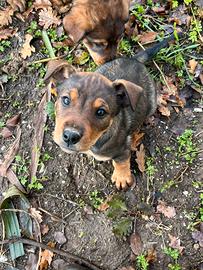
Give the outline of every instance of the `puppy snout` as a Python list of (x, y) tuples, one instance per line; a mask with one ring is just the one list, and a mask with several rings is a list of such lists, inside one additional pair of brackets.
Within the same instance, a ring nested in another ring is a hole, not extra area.
[(73, 145), (78, 143), (82, 137), (82, 134), (79, 132), (75, 130), (67, 129), (66, 128), (63, 132), (63, 139), (65, 143), (69, 146)]

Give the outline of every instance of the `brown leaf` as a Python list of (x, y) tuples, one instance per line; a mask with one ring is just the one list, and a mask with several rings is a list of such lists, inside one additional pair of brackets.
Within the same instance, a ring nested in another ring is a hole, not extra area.
[(16, 127), (20, 120), (20, 114), (18, 114), (16, 115), (11, 118), (7, 120), (6, 125), (6, 126), (11, 127)]
[(47, 234), (49, 230), (49, 226), (46, 224), (41, 224), (41, 227), (40, 225), (42, 235), (43, 235)]
[(25, 37), (25, 43), (24, 43), (22, 48), (20, 52), (21, 55), (23, 59), (27, 59), (26, 58), (31, 56), (32, 52), (35, 52), (35, 48), (34, 47), (30, 45), (31, 40), (33, 39), (32, 35), (28, 34), (26, 34)]
[[(53, 259), (54, 254), (53, 252), (48, 250), (45, 250), (40, 254), (41, 256), (40, 262), (39, 266), (40, 270), (46, 270), (51, 263), (52, 261), (52, 257)], [(55, 244), (51, 242), (49, 242), (48, 245), (49, 246), (53, 248), (54, 246), (55, 248)]]
[(159, 203), (157, 207), (157, 212), (162, 213), (165, 217), (170, 218), (171, 218), (175, 217), (176, 213), (175, 208), (173, 207), (167, 206), (165, 202), (160, 200), (159, 199)]
[(51, 2), (48, 0), (35, 0), (35, 3), (34, 1), (33, 5), (36, 10), (39, 9), (45, 9), (52, 6)]
[(147, 254), (146, 258), (147, 262), (151, 263), (155, 262), (157, 258), (157, 254), (155, 248), (152, 248), (148, 250), (147, 253)]
[(27, 194), (26, 190), (24, 188), (21, 184), (15, 173), (14, 173), (12, 169), (9, 168), (6, 172), (5, 178), (6, 176), (10, 182), (11, 183), (17, 187), (22, 193)]
[(140, 235), (136, 232), (137, 233), (133, 233), (130, 237), (130, 246), (132, 251), (135, 255), (139, 255), (142, 254), (143, 250), (143, 245)]
[(152, 10), (156, 13), (165, 13), (165, 7), (158, 6), (154, 6), (153, 8), (152, 6)]
[(97, 209), (102, 212), (106, 211), (109, 207), (109, 204), (108, 203), (112, 200), (113, 196), (111, 195), (107, 197), (103, 203), (101, 203)]
[(11, 23), (12, 23), (12, 18), (14, 11), (10, 6), (6, 7), (5, 9), (1, 9), (0, 12), (0, 27), (5, 26)]
[(136, 154), (137, 158), (136, 161), (138, 165), (139, 170), (143, 173), (145, 170), (145, 151), (144, 146), (145, 145), (141, 144), (139, 150), (136, 150)]
[(50, 26), (54, 24), (55, 25), (59, 25), (61, 23), (60, 19), (56, 16), (56, 12), (50, 7), (47, 8), (49, 9), (44, 9), (40, 11), (39, 16), (39, 25), (44, 26), (44, 29), (48, 29)]
[(189, 61), (189, 69), (190, 67), (189, 72), (192, 74), (194, 74), (196, 68), (198, 63), (196, 60), (192, 59), (190, 60)]
[(42, 215), (40, 211), (35, 208), (32, 208), (32, 206), (29, 210), (30, 214), (34, 217), (35, 217), (39, 224), (40, 223), (42, 222)]
[(13, 133), (8, 127), (4, 127), (0, 133), (1, 136), (5, 139), (6, 139), (12, 136), (13, 134)]
[(26, 0), (7, 0), (7, 3), (10, 4), (10, 5), (14, 11), (16, 11), (20, 10), (22, 13), (25, 9), (26, 5)]
[(3, 40), (5, 40), (9, 38), (10, 37), (14, 36), (16, 33), (18, 29), (7, 28), (5, 29), (1, 29), (0, 32), (0, 41)]
[(20, 143), (21, 131), (20, 127), (19, 129), (18, 127), (16, 138), (15, 140), (7, 152), (7, 153), (4, 157), (4, 159), (3, 163), (0, 164), (0, 176), (3, 176), (3, 178), (6, 174), (6, 172), (10, 166), (18, 151)]
[(203, 73), (200, 73), (199, 77), (202, 85), (203, 85)]
[(197, 231), (192, 232), (192, 238), (196, 241), (198, 242), (200, 247), (203, 247), (203, 232), (201, 231), (195, 230)]
[(150, 43), (154, 41), (157, 35), (157, 33), (155, 32), (145, 32), (145, 33), (139, 36), (139, 40), (142, 44), (146, 43)]
[(158, 111), (163, 115), (169, 117), (170, 115), (170, 111), (168, 107), (164, 106), (160, 105), (162, 106), (158, 106)]
[(46, 102), (50, 101), (50, 96), (51, 96), (47, 91), (42, 98), (40, 103), (38, 107), (38, 109), (34, 123), (34, 135), (32, 141), (31, 161), (30, 172), (30, 176), (32, 180), (36, 175), (37, 170), (39, 162), (40, 153), (43, 141), (44, 136), (44, 132), (47, 119), (46, 106)]
[(165, 94), (166, 92), (170, 97), (170, 95), (174, 95), (174, 96), (178, 94), (177, 88), (175, 84), (173, 83), (173, 79), (169, 77), (165, 76), (165, 79), (167, 83), (167, 87), (166, 85), (163, 86), (163, 90)]
[(132, 151), (136, 151), (137, 147), (140, 143), (142, 138), (143, 138), (144, 134), (143, 132), (134, 132), (132, 136), (131, 143), (131, 149)]
[(181, 255), (182, 253), (182, 252), (184, 248), (184, 247), (180, 245), (180, 239), (176, 237), (169, 234), (168, 236), (169, 236), (170, 241), (169, 246), (173, 248), (178, 250), (180, 253)]

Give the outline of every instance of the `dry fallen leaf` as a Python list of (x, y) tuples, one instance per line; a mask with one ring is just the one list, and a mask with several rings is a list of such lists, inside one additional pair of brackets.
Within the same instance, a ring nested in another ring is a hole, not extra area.
[(7, 171), (14, 159), (18, 151), (20, 143), (21, 131), (20, 127), (19, 129), (18, 127), (16, 138), (12, 145), (10, 147), (7, 153), (4, 157), (4, 161), (0, 164), (0, 176), (5, 176)]
[(42, 215), (40, 211), (35, 208), (32, 208), (32, 206), (29, 210), (30, 214), (34, 217), (35, 217), (39, 224), (40, 223), (42, 222)]
[(39, 9), (44, 9), (52, 6), (51, 2), (48, 0), (35, 0), (35, 3), (34, 1), (33, 5), (36, 10)]
[(203, 84), (203, 74), (202, 72), (199, 76), (202, 86)]
[(154, 41), (157, 35), (157, 33), (155, 32), (145, 32), (145, 33), (139, 36), (139, 40), (142, 44), (146, 43), (150, 43)]
[(42, 235), (43, 235), (47, 234), (49, 230), (49, 226), (46, 224), (41, 224), (40, 226)]
[(176, 213), (175, 208), (170, 206), (167, 206), (165, 202), (160, 200), (159, 199), (159, 203), (157, 207), (157, 212), (162, 213), (165, 217), (170, 218), (171, 218), (175, 217)]
[[(45, 251), (41, 252), (40, 256), (41, 254), (41, 257), (39, 267), (40, 270), (46, 270), (51, 263), (52, 261), (52, 257), (53, 259), (54, 254), (53, 252), (48, 250), (43, 250)], [(53, 248), (55, 247), (55, 244), (53, 242), (49, 242), (47, 245)]]
[(102, 212), (106, 211), (109, 207), (109, 204), (108, 203), (112, 200), (113, 196), (111, 195), (107, 197), (103, 203), (101, 203), (97, 209)]
[(1, 130), (0, 135), (5, 139), (6, 139), (12, 136), (13, 134), (13, 132), (7, 127), (5, 127)]
[(7, 3), (10, 4), (10, 5), (14, 11), (20, 10), (22, 13), (25, 9), (26, 5), (26, 0), (7, 0)]
[(170, 115), (170, 111), (168, 107), (161, 105), (162, 106), (158, 106), (158, 111), (164, 116), (169, 117)]
[(143, 250), (143, 245), (140, 235), (136, 232), (137, 233), (133, 233), (130, 237), (130, 246), (132, 251), (135, 255), (139, 255), (142, 254)]
[(184, 248), (184, 247), (180, 245), (180, 239), (176, 237), (169, 234), (168, 236), (169, 236), (170, 241), (169, 246), (173, 248), (178, 250), (180, 253), (181, 255), (182, 253), (182, 252)]
[(51, 94), (50, 96), (50, 94), (46, 92), (42, 98), (40, 104), (39, 104), (37, 113), (35, 117), (34, 124), (34, 135), (32, 141), (31, 161), (30, 172), (30, 178), (33, 179), (36, 175), (37, 170), (39, 162), (40, 153), (43, 141), (44, 136), (44, 132), (47, 119), (46, 107), (46, 103), (50, 101)]
[(9, 38), (10, 37), (14, 36), (18, 29), (7, 28), (5, 29), (1, 29), (0, 32), (0, 41), (3, 40), (5, 40)]
[(12, 16), (14, 12), (14, 10), (9, 6), (4, 9), (1, 9), (0, 12), (0, 27), (5, 26), (11, 23), (12, 23)]
[(194, 74), (196, 68), (198, 63), (196, 60), (192, 59), (190, 60), (189, 61), (189, 69), (190, 67), (189, 72), (192, 74)]
[(137, 158), (136, 161), (138, 165), (139, 170), (143, 173), (145, 170), (145, 151), (144, 146), (145, 145), (141, 144), (139, 150), (136, 150), (136, 154)]
[(39, 16), (39, 25), (44, 26), (44, 29), (48, 29), (50, 26), (54, 24), (55, 25), (59, 25), (61, 23), (60, 19), (56, 16), (56, 12), (50, 7), (47, 8), (49, 9), (44, 9), (40, 11)]
[(192, 238), (196, 241), (198, 242), (200, 247), (203, 247), (203, 232), (197, 230), (193, 232), (192, 233)]
[(173, 81), (173, 79), (169, 77), (165, 76), (165, 79), (167, 83), (167, 87), (165, 84), (163, 87), (164, 94), (165, 93), (169, 94), (168, 95), (168, 96), (172, 95), (174, 96), (178, 94), (177, 88)]
[(157, 258), (157, 254), (155, 248), (150, 248), (147, 252), (146, 258), (147, 262), (151, 263), (155, 262)]
[(139, 132), (134, 132), (132, 136), (131, 143), (131, 149), (132, 151), (136, 151), (137, 147), (140, 143), (142, 138), (143, 138), (144, 134), (143, 132), (137, 133)]
[(16, 127), (20, 120), (20, 114), (18, 114), (14, 116), (13, 117), (8, 119), (6, 122), (6, 126), (9, 127)]
[(165, 13), (165, 7), (161, 6), (153, 6), (152, 9), (155, 13)]
[(31, 40), (33, 39), (32, 35), (28, 34), (26, 34), (25, 37), (25, 43), (24, 43), (22, 48), (20, 52), (21, 55), (23, 59), (27, 59), (26, 58), (31, 56), (32, 52), (35, 52), (35, 48), (34, 47), (30, 45)]

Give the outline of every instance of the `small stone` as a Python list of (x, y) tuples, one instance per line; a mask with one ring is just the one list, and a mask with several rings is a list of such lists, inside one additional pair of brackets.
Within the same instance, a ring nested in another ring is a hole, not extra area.
[(199, 248), (199, 243), (198, 245), (197, 243), (193, 245), (193, 248), (196, 250), (200, 249)]

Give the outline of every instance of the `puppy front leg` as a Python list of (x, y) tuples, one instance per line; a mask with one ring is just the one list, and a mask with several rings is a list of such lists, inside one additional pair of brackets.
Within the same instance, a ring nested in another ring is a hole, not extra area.
[(129, 155), (126, 159), (121, 161), (117, 159), (115, 160), (113, 160), (113, 164), (114, 168), (113, 174), (111, 180), (112, 178), (112, 182), (116, 184), (117, 189), (124, 189), (128, 186), (132, 185), (134, 178), (131, 172), (130, 167), (130, 157)]

